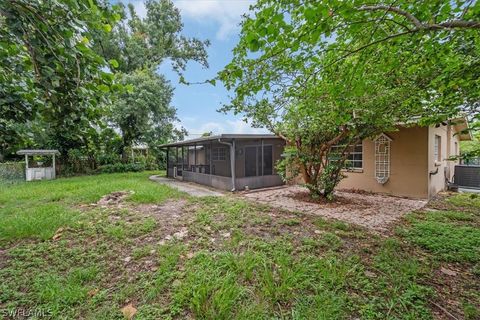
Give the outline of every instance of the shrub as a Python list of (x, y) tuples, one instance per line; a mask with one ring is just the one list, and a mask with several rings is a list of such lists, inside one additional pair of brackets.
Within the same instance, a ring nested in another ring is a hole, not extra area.
[(12, 162), (0, 163), (0, 183), (11, 183), (21, 181), (25, 179), (25, 162), (21, 161), (23, 162)]
[(138, 163), (116, 163), (114, 164), (109, 164), (101, 166), (100, 167), (98, 171), (101, 173), (108, 173), (127, 172), (137, 172), (144, 171), (146, 168), (144, 164)]

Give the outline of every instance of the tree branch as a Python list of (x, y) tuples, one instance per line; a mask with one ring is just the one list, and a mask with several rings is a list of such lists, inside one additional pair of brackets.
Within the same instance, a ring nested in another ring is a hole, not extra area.
[(392, 12), (405, 17), (414, 24), (415, 28), (413, 31), (430, 30), (446, 29), (459, 28), (480, 28), (480, 21), (471, 21), (461, 20), (457, 19), (436, 24), (429, 24), (423, 23), (417, 18), (412, 14), (404, 10), (397, 7), (393, 7), (384, 5), (377, 5), (375, 6), (362, 6), (358, 9), (361, 11), (381, 11)]
[(379, 5), (375, 6), (363, 6), (359, 8), (359, 10), (364, 11), (386, 11), (395, 13), (404, 16), (414, 24), (416, 28), (420, 29), (424, 27), (424, 26), (419, 19), (418, 19), (410, 13), (401, 9), (397, 7), (388, 6), (384, 5)]

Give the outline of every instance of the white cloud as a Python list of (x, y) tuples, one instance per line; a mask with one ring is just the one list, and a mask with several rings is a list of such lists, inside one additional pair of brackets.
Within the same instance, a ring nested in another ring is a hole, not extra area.
[(238, 31), (242, 14), (248, 12), (248, 7), (256, 2), (253, 0), (175, 0), (174, 3), (181, 11), (183, 18), (189, 18), (194, 19), (200, 22), (209, 22), (213, 21), (219, 25), (216, 35), (218, 39), (223, 40), (227, 38), (232, 34)]
[(227, 120), (223, 122), (212, 121), (206, 122), (202, 122), (192, 117), (183, 118), (181, 123), (176, 124), (176, 128), (185, 127), (189, 134), (185, 139), (190, 139), (197, 138), (202, 134), (207, 132), (211, 132), (215, 135), (222, 134), (260, 134), (269, 133), (268, 130), (261, 128), (253, 128), (250, 123), (247, 123), (242, 120), (238, 119), (234, 120)]
[[(242, 14), (248, 13), (249, 6), (255, 3), (255, 0), (174, 0), (175, 6), (181, 11), (182, 19), (189, 18), (202, 23), (216, 23), (218, 26), (216, 37), (221, 40), (225, 40), (231, 35), (238, 32)], [(146, 8), (143, 0), (128, 0), (123, 3), (132, 3), (138, 15), (142, 18), (146, 16)]]

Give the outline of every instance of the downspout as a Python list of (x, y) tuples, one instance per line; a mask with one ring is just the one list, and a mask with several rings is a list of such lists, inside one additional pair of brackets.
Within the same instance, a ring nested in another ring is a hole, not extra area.
[(232, 139), (232, 143), (221, 141), (221, 139), (217, 139), (220, 144), (228, 145), (230, 148), (230, 159), (232, 184), (232, 188), (231, 190), (232, 192), (236, 191), (235, 182), (235, 139)]

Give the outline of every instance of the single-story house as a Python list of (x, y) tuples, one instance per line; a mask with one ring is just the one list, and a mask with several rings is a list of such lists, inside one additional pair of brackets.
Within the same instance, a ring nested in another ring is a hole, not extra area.
[(208, 136), (195, 139), (161, 145), (167, 152), (167, 176), (187, 181), (193, 182), (225, 190), (238, 190), (262, 188), (282, 185), (283, 181), (276, 171), (275, 164), (281, 157), (285, 144), (284, 140), (270, 134), (221, 134), (223, 135)]
[[(446, 188), (447, 181), (453, 181), (454, 167), (459, 162), (447, 159), (460, 154), (460, 141), (471, 140), (471, 134), (463, 131), (469, 127), (465, 119), (456, 120), (433, 126), (399, 125), (396, 131), (384, 133), (372, 139), (366, 139), (353, 148), (348, 159), (349, 169), (345, 171), (347, 177), (340, 182), (338, 189), (353, 189), (416, 198), (429, 198)], [(275, 164), (281, 157), (285, 144), (283, 140), (273, 135), (223, 134), (162, 145), (167, 151), (167, 176), (206, 185), (225, 190), (244, 190), (282, 185), (283, 181), (275, 170)]]
[(471, 134), (462, 132), (469, 127), (465, 119), (456, 119), (458, 120), (432, 126), (405, 125), (397, 127), (398, 131), (390, 132), (380, 135), (374, 139), (366, 139), (354, 150), (349, 159), (354, 161), (352, 170), (346, 172), (347, 177), (340, 182), (338, 189), (356, 189), (379, 193), (416, 198), (430, 198), (439, 192), (446, 189), (447, 181), (453, 181), (454, 169), (458, 161), (447, 160), (452, 157), (460, 154), (460, 141), (471, 140)]

